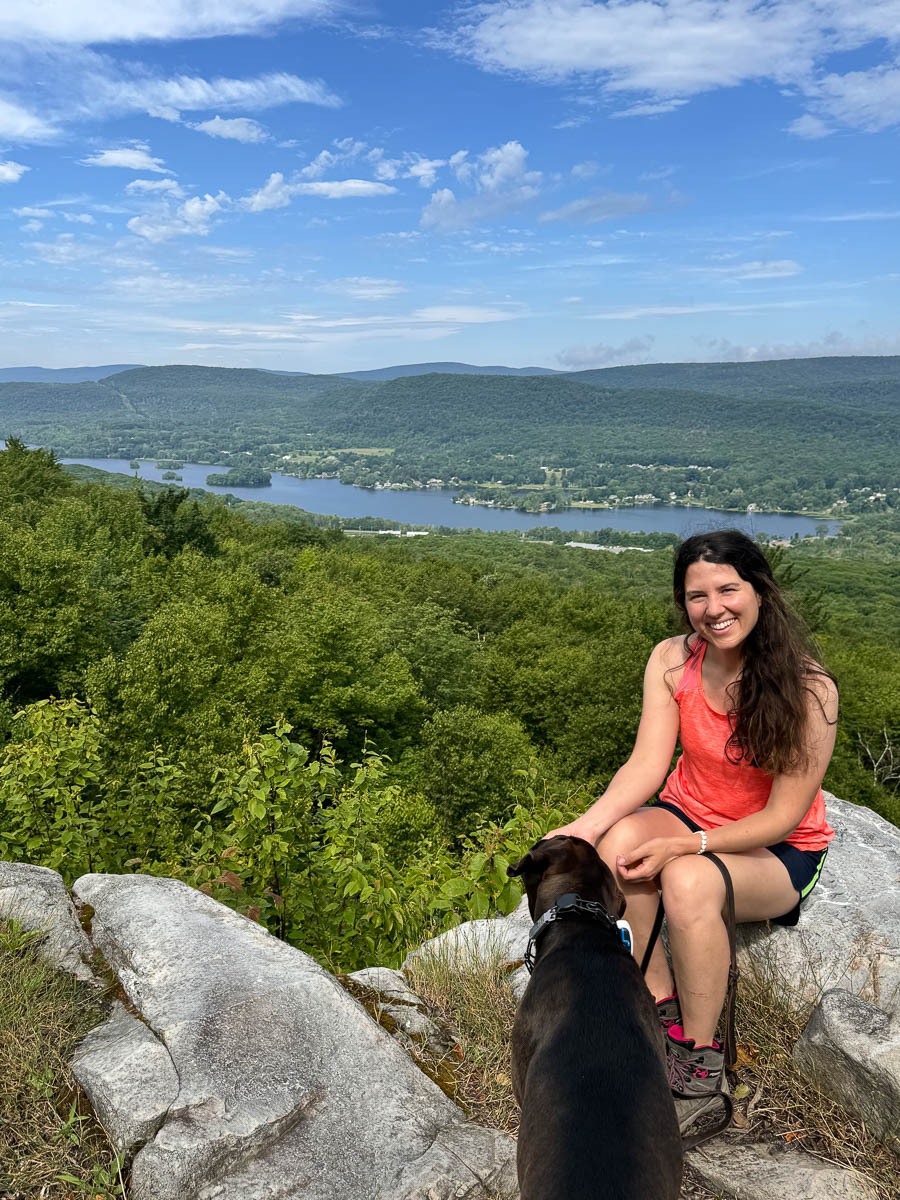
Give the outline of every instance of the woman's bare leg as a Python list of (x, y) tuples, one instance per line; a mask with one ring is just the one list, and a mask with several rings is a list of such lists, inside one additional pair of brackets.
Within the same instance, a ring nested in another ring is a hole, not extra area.
[[(725, 886), (719, 871), (700, 855), (684, 855), (670, 862), (660, 874), (674, 971), (677, 982), (685, 1036), (704, 1046), (712, 1042), (726, 994), (729, 957), (727, 930), (724, 922)], [(786, 913), (796, 902), (797, 896), (783, 863), (767, 850), (760, 849), (737, 854), (723, 854), (718, 856), (730, 872), (734, 887), (737, 922), (763, 920)]]

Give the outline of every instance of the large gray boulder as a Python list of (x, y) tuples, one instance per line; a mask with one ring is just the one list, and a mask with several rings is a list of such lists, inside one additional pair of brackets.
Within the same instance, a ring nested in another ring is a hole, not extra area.
[(14, 920), (26, 930), (41, 931), (45, 936), (39, 948), (39, 954), (49, 965), (68, 972), (85, 982), (95, 982), (95, 977), (89, 965), (92, 955), (91, 946), (80, 925), (62, 878), (57, 872), (35, 865), (0, 861), (0, 919)]
[(861, 998), (835, 988), (825, 993), (793, 1051), (794, 1059), (822, 1090), (839, 1101), (843, 1107), (863, 1121), (875, 1135), (900, 1149), (900, 1017), (891, 1017)]
[(117, 1150), (128, 1156), (156, 1134), (179, 1091), (178, 1077), (167, 1050), (146, 1025), (128, 1013), (124, 1006), (117, 1002), (108, 1021), (90, 1031), (81, 1042), (70, 1064), (74, 1075), (90, 1101), (93, 1109)]
[(449, 1200), (515, 1193), (515, 1146), (508, 1136), (467, 1123), (462, 1114), (332, 976), (306, 955), (275, 939), (257, 925), (180, 882), (143, 876), (87, 875), (75, 882), (74, 896), (93, 907), (92, 939), (116, 972), (132, 1004), (167, 1049), (179, 1080), (178, 1094), (155, 1137), (135, 1155), (132, 1172), (131, 1200), (372, 1200)]
[(502, 964), (522, 960), (527, 946), (529, 932), (533, 925), (528, 908), (527, 899), (524, 895), (517, 907), (510, 915), (465, 922), (427, 941), (407, 955), (402, 967), (405, 971), (418, 957), (438, 956), (450, 963), (463, 966), (469, 961), (495, 961)]
[(873, 1200), (874, 1194), (854, 1171), (819, 1161), (798, 1149), (768, 1144), (741, 1145), (726, 1139), (716, 1139), (689, 1153), (687, 1160), (698, 1174), (705, 1186), (731, 1200)]
[(826, 794), (828, 817), (836, 832), (819, 882), (804, 904), (800, 924), (793, 928), (763, 925), (739, 925), (740, 963), (743, 970), (761, 970), (771, 975), (805, 1000), (816, 1000), (826, 989), (841, 988), (860, 995), (888, 1013), (900, 1012), (900, 830), (872, 811)]

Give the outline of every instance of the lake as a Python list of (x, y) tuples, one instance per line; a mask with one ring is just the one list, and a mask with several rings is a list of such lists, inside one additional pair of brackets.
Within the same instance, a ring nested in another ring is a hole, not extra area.
[[(752, 535), (762, 533), (778, 538), (812, 534), (821, 522), (803, 515), (724, 512), (720, 510), (659, 505), (612, 509), (573, 509), (541, 514), (458, 504), (452, 501), (458, 489), (376, 490), (340, 484), (337, 479), (302, 479), (273, 471), (271, 488), (207, 487), (206, 476), (227, 468), (186, 463), (181, 471), (182, 485), (251, 500), (295, 506), (317, 514), (328, 514), (346, 518), (369, 516), (412, 525), (439, 525), (495, 531), (502, 530), (521, 531), (543, 526), (586, 531), (607, 528), (632, 532), (671, 532), (683, 537), (712, 528), (737, 527)], [(128, 460), (83, 458), (61, 459), (66, 463), (79, 463), (105, 471), (132, 474)], [(142, 460), (138, 475), (149, 480), (162, 481), (162, 473), (153, 460)], [(841, 522), (828, 520), (829, 533), (836, 533)]]

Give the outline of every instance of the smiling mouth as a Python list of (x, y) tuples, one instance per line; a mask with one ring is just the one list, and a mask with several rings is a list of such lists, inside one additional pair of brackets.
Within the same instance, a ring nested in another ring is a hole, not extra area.
[(730, 628), (735, 622), (736, 618), (732, 618), (725, 621), (710, 624), (709, 627), (715, 632), (723, 632)]

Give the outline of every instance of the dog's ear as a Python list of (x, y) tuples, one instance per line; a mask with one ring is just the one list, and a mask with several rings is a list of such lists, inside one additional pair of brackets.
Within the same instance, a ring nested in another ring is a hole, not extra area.
[(555, 839), (542, 839), (535, 844), (520, 860), (507, 866), (507, 877), (522, 876), (526, 884), (539, 881), (550, 862), (551, 856), (548, 847)]

